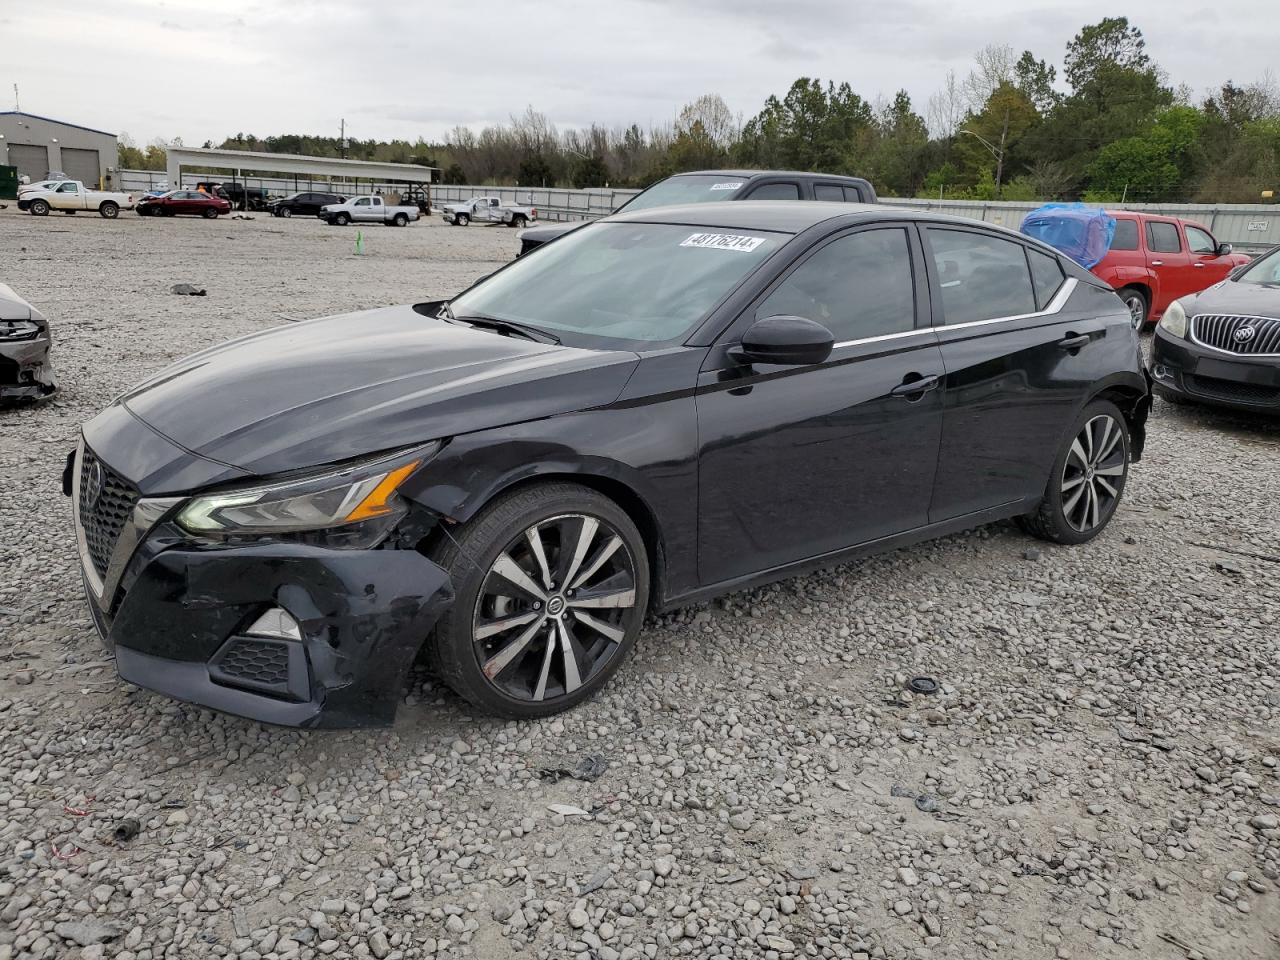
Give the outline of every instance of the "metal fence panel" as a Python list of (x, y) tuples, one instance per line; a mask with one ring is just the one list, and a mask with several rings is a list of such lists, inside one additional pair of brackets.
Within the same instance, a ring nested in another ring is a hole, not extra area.
[[(494, 187), (433, 184), (431, 188), (433, 205), (467, 200), (476, 195), (497, 196), (504, 201), (535, 205), (541, 220), (568, 221), (594, 219), (611, 213), (640, 191), (608, 188), (578, 190), (566, 188), (525, 187)], [(1125, 210), (1154, 213), (1196, 221), (1207, 226), (1216, 238), (1246, 250), (1261, 250), (1280, 242), (1280, 206), (1260, 204), (1129, 204), (1122, 206)], [(1042, 204), (1034, 202), (881, 198), (884, 205), (922, 209), (982, 221), (1017, 230), (1026, 214)], [(251, 188), (262, 188), (272, 195), (286, 195), (300, 190), (342, 193), (368, 192), (371, 185), (302, 178), (249, 178), (241, 181)], [(166, 172), (118, 170), (119, 189), (138, 192), (154, 189), (168, 180)], [(184, 185), (192, 186), (206, 175), (184, 174)], [(400, 191), (397, 185), (373, 185), (387, 195)]]

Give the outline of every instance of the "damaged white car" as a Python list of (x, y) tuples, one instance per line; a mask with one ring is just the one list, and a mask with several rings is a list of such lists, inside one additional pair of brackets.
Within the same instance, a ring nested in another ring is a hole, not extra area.
[(53, 371), (49, 358), (51, 341), (48, 322), (42, 314), (7, 285), (0, 283), (0, 400), (19, 399), (41, 399), (52, 394), (56, 387)]

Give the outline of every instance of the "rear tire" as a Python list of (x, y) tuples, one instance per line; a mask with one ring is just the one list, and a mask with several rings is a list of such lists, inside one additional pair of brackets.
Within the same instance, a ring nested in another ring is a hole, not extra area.
[(1039, 538), (1062, 544), (1081, 544), (1093, 539), (1105, 529), (1117, 509), (1126, 485), (1130, 461), (1130, 440), (1128, 426), (1119, 408), (1110, 401), (1099, 399), (1088, 404), (1076, 420), (1055, 461), (1043, 498), (1037, 511), (1018, 519), (1024, 530)]
[(1140, 289), (1136, 287), (1125, 287), (1116, 292), (1129, 310), (1131, 323), (1135, 330), (1141, 332), (1148, 322), (1150, 310), (1150, 305), (1146, 294)]
[(509, 224), (510, 227), (515, 228), (523, 228), (527, 223), (527, 219), (524, 215), (518, 214), (512, 218)]
[(119, 214), (119, 205), (112, 201), (104, 201), (99, 208), (100, 216), (106, 219), (116, 219)]
[(45, 200), (37, 199), (31, 202), (28, 209), (31, 215), (36, 216), (47, 216), (50, 210), (49, 204)]
[(403, 213), (397, 213), (394, 218), (394, 225), (398, 227), (404, 227), (408, 225), (409, 219), (407, 215)]
[[(543, 717), (569, 709), (600, 690), (629, 654), (641, 629), (650, 589), (646, 545), (629, 516), (615, 502), (594, 491), (572, 483), (554, 482), (521, 489), (497, 499), (434, 549), (432, 559), (447, 571), (455, 588), (455, 601), (437, 623), (429, 652), (443, 679), (458, 694), (489, 713), (515, 719)], [(497, 571), (503, 566), (539, 594), (545, 602)], [(493, 628), (508, 619), (511, 626)]]

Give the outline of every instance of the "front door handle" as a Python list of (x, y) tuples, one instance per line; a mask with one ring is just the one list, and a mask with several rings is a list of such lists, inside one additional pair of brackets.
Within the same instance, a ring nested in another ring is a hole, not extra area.
[(1194, 267), (1199, 269), (1203, 269), (1206, 265), (1202, 262), (1198, 262), (1192, 265), (1194, 266)]
[(1058, 348), (1065, 350), (1076, 350), (1088, 344), (1092, 338), (1088, 335), (1069, 335), (1058, 342)]
[(917, 399), (926, 392), (936, 388), (941, 382), (941, 374), (922, 376), (915, 374), (907, 374), (910, 379), (904, 378), (903, 382), (890, 391), (891, 396), (910, 400)]

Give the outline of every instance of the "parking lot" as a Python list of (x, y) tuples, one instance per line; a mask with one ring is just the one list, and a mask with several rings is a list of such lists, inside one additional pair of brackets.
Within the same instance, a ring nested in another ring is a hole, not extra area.
[[(1280, 954), (1280, 468), (1280, 423), (1155, 402), (1147, 447), (1112, 526), (1085, 547), (1050, 547), (1001, 524), (694, 607), (648, 623), (633, 657), (599, 698), (555, 719), (515, 724), (482, 717), (419, 668), (393, 729), (329, 733), (270, 728), (173, 702), (119, 683), (90, 623), (81, 590), (60, 471), (80, 425), (132, 383), (196, 349), (292, 320), (451, 295), (516, 255), (516, 231), (500, 227), (448, 228), (436, 217), (405, 229), (366, 227), (358, 256), (355, 231), (306, 219), (198, 220), (31, 216), (0, 211), (0, 277), (51, 318), (60, 391), (50, 402), (0, 412), (0, 960), (22, 957), (573, 957), (603, 960), (669, 957), (1265, 957)], [(940, 681), (933, 696), (906, 692), (916, 675)], [(206, 297), (173, 295), (178, 282), (206, 289)], [(113, 832), (133, 819), (137, 837), (117, 840)]]

